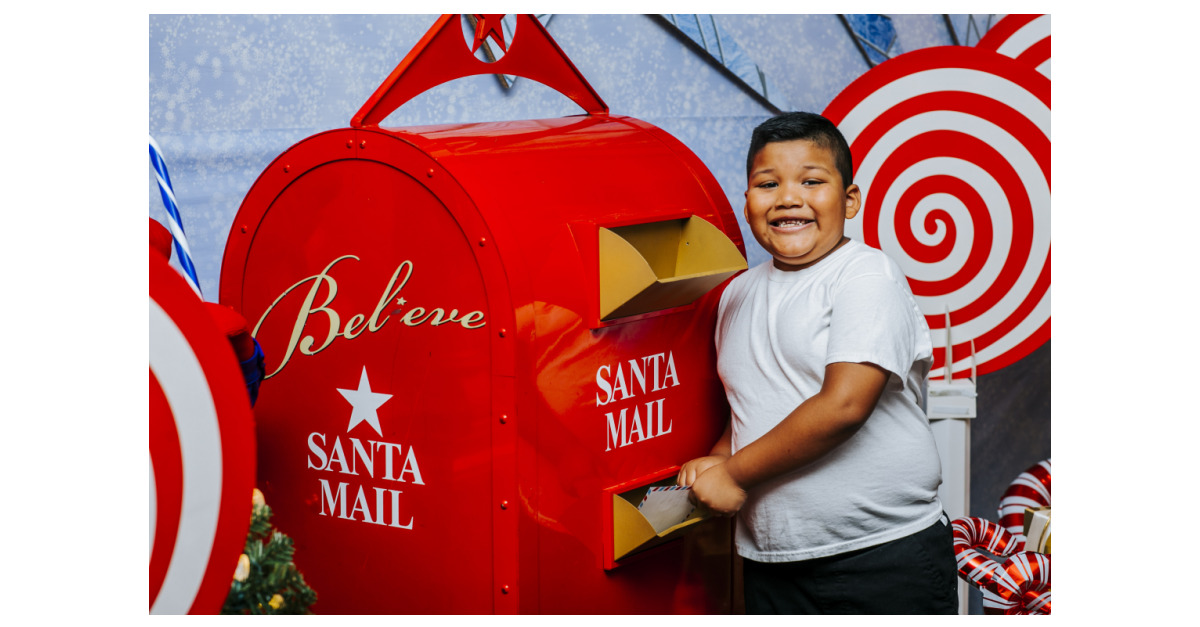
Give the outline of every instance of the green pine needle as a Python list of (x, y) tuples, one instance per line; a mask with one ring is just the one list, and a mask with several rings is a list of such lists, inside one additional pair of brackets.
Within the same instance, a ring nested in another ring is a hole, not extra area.
[[(233, 581), (221, 614), (310, 614), (312, 605), (317, 601), (317, 595), (307, 584), (293, 562), (294, 554), (294, 543), (289, 537), (275, 529), (270, 522), (272, 510), (264, 504), (253, 507), (251, 521), (244, 550), (250, 564), (249, 573), (245, 581)], [(272, 607), (269, 602), (277, 593), (284, 602), (278, 608)]]

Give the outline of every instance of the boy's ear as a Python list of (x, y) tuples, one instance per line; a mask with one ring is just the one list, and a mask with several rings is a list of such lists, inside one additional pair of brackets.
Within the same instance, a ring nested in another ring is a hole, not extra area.
[(745, 201), (743, 207), (743, 216), (749, 225), (749, 206), (748, 199), (749, 189), (744, 192)]
[(846, 188), (846, 198), (845, 202), (846, 210), (846, 219), (850, 219), (856, 216), (861, 207), (861, 190), (856, 184), (852, 184)]

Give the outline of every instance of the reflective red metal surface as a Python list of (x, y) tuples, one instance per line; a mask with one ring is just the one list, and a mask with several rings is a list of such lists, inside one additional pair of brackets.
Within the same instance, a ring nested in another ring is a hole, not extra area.
[(319, 596), (318, 613), (711, 613), (731, 610), (733, 565), (730, 521), (712, 520), (691, 526), (678, 538), (605, 568), (604, 490), (704, 455), (720, 434), (728, 411), (717, 375), (711, 340), (719, 288), (682, 307), (601, 322), (598, 313), (597, 229), (698, 216), (722, 230), (744, 255), (738, 226), (723, 193), (701, 162), (672, 136), (640, 120), (602, 114), (558, 119), (393, 129), (350, 128), (313, 135), (279, 156), (249, 191), (232, 228), (221, 273), (221, 301), (244, 313), (267, 357), (267, 373), (255, 411), (260, 445), (259, 478), (279, 528), (296, 540), (296, 562)]
[[(699, 214), (738, 241), (737, 224), (715, 183), (691, 153), (665, 135), (629, 118), (579, 118), (386, 131), (336, 130), (305, 140), (279, 157), (251, 190), (232, 228), (222, 279), (222, 301), (246, 313), (267, 356), (267, 373), (256, 411), (261, 447), (259, 475), (280, 527), (297, 540), (297, 562), (320, 597), (321, 612), (698, 612), (730, 609), (729, 523), (713, 520), (611, 572), (602, 569), (602, 490), (703, 454), (720, 433), (726, 411), (710, 348), (716, 292), (689, 306), (605, 323), (595, 323), (596, 275), (581, 238), (595, 237), (595, 227)], [(630, 413), (625, 433), (614, 444), (606, 414)], [(627, 392), (607, 395), (620, 366)], [(362, 395), (379, 406), (363, 410), (346, 395)], [(633, 379), (631, 359), (643, 378)]]

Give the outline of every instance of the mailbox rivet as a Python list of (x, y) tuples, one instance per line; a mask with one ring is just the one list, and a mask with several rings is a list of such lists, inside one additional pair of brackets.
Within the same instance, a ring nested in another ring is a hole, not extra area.
[(366, 144), (365, 140), (360, 142), (360, 148), (365, 149), (366, 145)]
[(352, 148), (353, 146), (352, 140), (347, 140), (346, 143), (346, 147), (348, 148)]
[(289, 172), (290, 170), (290, 165), (285, 165), (283, 169), (285, 173)]
[(431, 178), (434, 176), (435, 172), (432, 168), (427, 171), (427, 176)]
[(508, 505), (508, 501), (502, 501), (500, 505), (501, 509), (503, 510), (507, 510)]
[(500, 329), (499, 333), (499, 337), (506, 337), (507, 332), (506, 329)]
[(502, 424), (507, 424), (508, 419), (508, 415), (501, 415), (498, 421)]
[(248, 228), (246, 225), (242, 225), (240, 228), (242, 233), (246, 233), (248, 232)]
[(481, 247), (485, 246), (487, 242), (486, 238), (480, 238), (479, 242), (478, 243)]
[(507, 595), (509, 592), (509, 586), (506, 585), (501, 588), (502, 595), (503, 594)]

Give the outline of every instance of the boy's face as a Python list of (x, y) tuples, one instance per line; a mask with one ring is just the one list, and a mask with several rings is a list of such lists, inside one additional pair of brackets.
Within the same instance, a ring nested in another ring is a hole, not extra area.
[(784, 270), (797, 270), (808, 266), (835, 248), (843, 237), (845, 220), (855, 216), (860, 208), (861, 196), (857, 185), (844, 186), (831, 152), (806, 139), (768, 143), (755, 155), (746, 193), (745, 218), (757, 242), (774, 257), (774, 266)]

